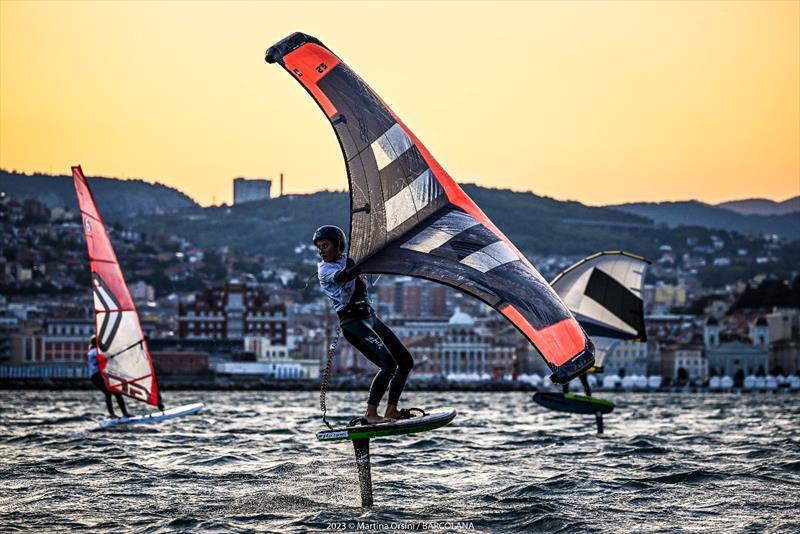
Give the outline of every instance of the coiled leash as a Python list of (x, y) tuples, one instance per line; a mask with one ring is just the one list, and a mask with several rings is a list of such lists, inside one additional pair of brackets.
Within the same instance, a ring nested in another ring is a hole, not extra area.
[(341, 334), (341, 329), (340, 325), (337, 325), (336, 331), (333, 339), (329, 347), (327, 362), (321, 382), (320, 403), (320, 408), (322, 412), (322, 418), (323, 422), (330, 430), (334, 430), (332, 426), (326, 421), (326, 396), (329, 377), (332, 369), (332, 364)]

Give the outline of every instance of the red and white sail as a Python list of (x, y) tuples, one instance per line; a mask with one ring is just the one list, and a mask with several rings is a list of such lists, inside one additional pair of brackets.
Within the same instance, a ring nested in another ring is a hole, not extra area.
[(73, 180), (80, 208), (83, 230), (86, 238), (92, 278), (97, 338), (98, 363), (101, 374), (108, 388), (113, 391), (155, 406), (158, 404), (158, 388), (153, 365), (141, 327), (137, 311), (128, 289), (105, 227), (81, 167), (72, 167)]

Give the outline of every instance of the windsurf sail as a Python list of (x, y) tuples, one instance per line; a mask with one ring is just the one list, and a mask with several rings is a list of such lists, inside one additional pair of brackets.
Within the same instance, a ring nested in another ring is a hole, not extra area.
[(73, 181), (77, 195), (88, 252), (92, 279), (96, 326), (96, 344), (100, 372), (108, 388), (113, 391), (154, 406), (158, 406), (158, 389), (153, 365), (141, 327), (137, 311), (126, 284), (107, 232), (81, 167), (72, 167)]
[(366, 83), (316, 38), (300, 33), (295, 33), (267, 49), (266, 62), (280, 64), (303, 86), (318, 104), (332, 125), (342, 150), (348, 174), (351, 206), (349, 255), (363, 273), (409, 275), (442, 283), (482, 300), (506, 317), (536, 348), (551, 369), (554, 381), (563, 383), (592, 366), (594, 358), (592, 344), (566, 306), (529, 261), (460, 188), (413, 133)]
[(550, 283), (592, 339), (595, 347), (595, 370), (601, 371), (606, 359), (623, 340), (646, 341), (642, 292), (646, 267), (650, 262), (642, 257), (622, 251), (598, 253), (581, 260), (561, 273)]

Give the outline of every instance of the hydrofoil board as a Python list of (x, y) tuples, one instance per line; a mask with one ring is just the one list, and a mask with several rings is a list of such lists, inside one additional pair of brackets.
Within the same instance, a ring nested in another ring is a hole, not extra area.
[(581, 414), (593, 414), (599, 412), (605, 414), (610, 413), (616, 405), (612, 402), (604, 399), (569, 393), (562, 393), (540, 392), (533, 395), (533, 400), (542, 406), (551, 410), (570, 413)]
[(408, 419), (401, 419), (393, 422), (368, 425), (357, 425), (344, 427), (318, 432), (317, 436), (319, 440), (326, 441), (368, 439), (373, 438), (430, 431), (449, 424), (457, 414), (456, 410), (448, 409), (444, 409)]

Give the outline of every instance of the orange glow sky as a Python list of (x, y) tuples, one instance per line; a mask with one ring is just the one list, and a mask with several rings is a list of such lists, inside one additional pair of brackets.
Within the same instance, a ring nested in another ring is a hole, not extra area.
[(69, 175), (69, 165), (81, 163), (87, 175), (140, 178), (177, 187), (203, 204), (230, 202), (234, 176), (273, 178), (285, 172), (287, 193), (346, 188), (344, 164), (331, 126), (304, 90), (280, 67), (263, 62), (265, 48), (296, 30), (317, 36), (371, 85), (426, 145), (456, 180), (596, 204), (697, 198), (711, 203), (754, 196), (782, 200), (800, 193), (800, 1), (683, 2), (375, 3), (93, 2), (0, 0), (0, 167), (9, 170)]

